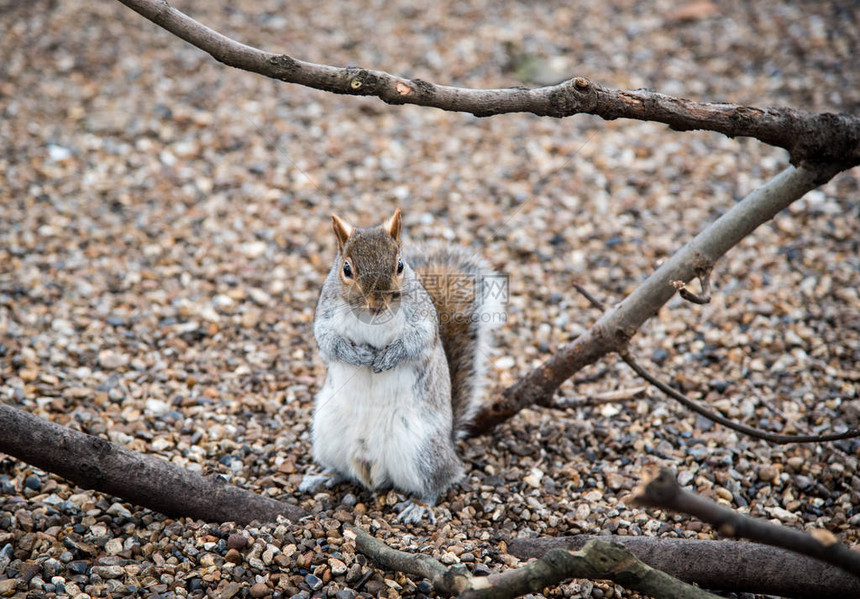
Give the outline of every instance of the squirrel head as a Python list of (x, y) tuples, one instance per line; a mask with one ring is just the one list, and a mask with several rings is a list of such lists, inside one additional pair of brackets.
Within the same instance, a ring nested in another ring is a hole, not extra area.
[(349, 305), (363, 309), (373, 315), (377, 315), (385, 311), (395, 302), (399, 302), (404, 275), (404, 267), (401, 257), (401, 213), (399, 207), (384, 224), (374, 227), (354, 227), (333, 214), (332, 219), (332, 228), (338, 244), (338, 253), (336, 264), (339, 271), (340, 295)]

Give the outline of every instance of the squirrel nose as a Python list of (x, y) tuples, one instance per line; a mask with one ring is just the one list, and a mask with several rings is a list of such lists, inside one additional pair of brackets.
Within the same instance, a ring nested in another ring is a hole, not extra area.
[(385, 298), (371, 296), (367, 298), (367, 307), (369, 311), (375, 314), (380, 312), (384, 310), (387, 303)]

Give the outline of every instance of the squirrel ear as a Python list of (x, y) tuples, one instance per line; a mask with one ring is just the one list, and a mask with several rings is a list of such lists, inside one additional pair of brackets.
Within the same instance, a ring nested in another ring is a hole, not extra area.
[(400, 238), (402, 221), (400, 208), (397, 208), (391, 218), (385, 223), (384, 228), (398, 244), (402, 243)]
[(354, 228), (334, 214), (332, 214), (332, 229), (337, 239), (338, 245), (338, 252), (342, 251), (344, 245), (353, 232)]

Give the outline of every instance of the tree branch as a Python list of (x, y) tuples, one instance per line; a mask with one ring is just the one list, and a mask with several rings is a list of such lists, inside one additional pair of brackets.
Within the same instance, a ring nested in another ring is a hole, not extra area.
[(524, 408), (534, 405), (548, 405), (561, 384), (581, 369), (609, 353), (622, 351), (645, 321), (655, 315), (676, 291), (672, 281), (688, 281), (711, 270), (715, 262), (750, 233), (807, 192), (826, 182), (839, 171), (838, 167), (817, 170), (790, 166), (760, 188), (752, 192), (678, 251), (616, 307), (606, 312), (588, 331), (560, 349), (540, 366), (527, 373), (495, 399), (475, 417), (471, 434), (483, 434)]
[(710, 524), (725, 536), (744, 538), (782, 548), (823, 561), (860, 577), (860, 553), (840, 544), (831, 532), (821, 529), (809, 534), (747, 516), (683, 489), (668, 468), (661, 468), (658, 474), (638, 487), (634, 492), (634, 501), (640, 505), (659, 508), (687, 514)]
[(552, 549), (535, 562), (516, 569), (484, 577), (474, 577), (460, 564), (448, 568), (433, 558), (420, 554), (411, 554), (393, 549), (360, 529), (351, 529), (356, 536), (356, 548), (380, 567), (426, 578), (432, 583), (435, 592), (446, 595), (457, 595), (462, 599), (506, 599), (530, 593), (540, 593), (544, 588), (556, 585), (567, 579), (580, 578), (613, 580), (624, 587), (657, 597), (671, 597), (679, 599), (716, 599), (716, 596), (650, 567), (640, 561), (624, 545), (592, 538), (580, 551), (572, 552), (565, 549)]
[[(800, 599), (818, 599), (823, 596), (833, 599), (854, 599), (860, 596), (860, 580), (836, 567), (780, 548), (749, 542), (647, 537), (612, 536), (612, 540), (624, 545), (639, 559), (650, 566), (686, 582), (714, 591), (758, 593)], [(508, 545), (508, 552), (522, 560), (542, 557), (548, 550), (560, 548), (572, 551), (580, 550), (590, 539), (608, 539), (589, 535), (526, 539), (513, 539)]]
[(860, 118), (851, 115), (826, 113), (818, 114), (785, 108), (760, 108), (721, 103), (705, 103), (672, 97), (646, 90), (623, 91), (602, 87), (583, 77), (575, 77), (557, 85), (534, 89), (514, 88), (478, 90), (439, 85), (416, 79), (406, 79), (381, 71), (351, 67), (342, 68), (305, 62), (285, 54), (269, 53), (235, 41), (205, 26), (172, 7), (164, 0), (120, 0), (124, 5), (227, 65), (291, 83), (340, 94), (374, 96), (390, 104), (414, 104), (484, 116), (525, 111), (541, 116), (564, 117), (580, 114), (593, 114), (608, 120), (624, 118), (664, 123), (676, 130), (711, 130), (731, 137), (748, 136), (789, 151), (792, 163), (798, 165), (806, 163), (839, 165), (841, 170), (860, 164)]
[(213, 522), (233, 521), (244, 525), (256, 519), (261, 522), (276, 522), (279, 515), (294, 521), (306, 515), (303, 509), (228, 484), (218, 475), (205, 477), (160, 459), (130, 450), (98, 437), (75, 431), (42, 419), (0, 402), (0, 451), (22, 461), (65, 478), (82, 487), (116, 496), (135, 504), (175, 517), (183, 516)]

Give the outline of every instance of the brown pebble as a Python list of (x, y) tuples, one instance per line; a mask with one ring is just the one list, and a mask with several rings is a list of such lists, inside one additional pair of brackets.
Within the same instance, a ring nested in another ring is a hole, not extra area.
[(346, 583), (352, 583), (360, 579), (362, 575), (362, 568), (359, 563), (355, 563), (350, 566), (346, 576)]
[(227, 545), (228, 549), (232, 549), (241, 550), (245, 548), (248, 544), (248, 539), (244, 535), (237, 533), (231, 533), (228, 537), (227, 541)]
[(223, 599), (230, 599), (240, 591), (242, 587), (241, 583), (234, 582), (230, 582), (221, 588), (220, 597)]
[(26, 368), (28, 369), (21, 369), (18, 373), (23, 382), (32, 382), (37, 378), (39, 373), (37, 369), (32, 369)]
[(225, 559), (229, 562), (236, 564), (241, 564), (243, 560), (242, 554), (235, 548), (230, 548), (225, 555)]
[(7, 596), (11, 596), (16, 593), (17, 587), (17, 580), (13, 578), (0, 581), (0, 596), (6, 597)]
[(794, 472), (799, 472), (802, 470), (805, 461), (803, 457), (795, 456), (788, 459), (787, 464)]
[(365, 591), (372, 595), (376, 595), (386, 588), (385, 583), (381, 580), (372, 579), (367, 582), (365, 586)]
[(257, 599), (260, 599), (269, 595), (271, 591), (265, 583), (256, 583), (250, 587), (249, 592), (250, 597)]
[(770, 465), (761, 465), (758, 470), (758, 476), (761, 481), (769, 482), (774, 481), (778, 474), (777, 470), (774, 466)]
[(336, 519), (332, 518), (326, 518), (322, 523), (325, 530), (330, 531), (338, 530), (342, 523)]

